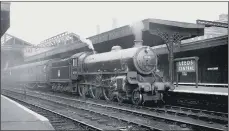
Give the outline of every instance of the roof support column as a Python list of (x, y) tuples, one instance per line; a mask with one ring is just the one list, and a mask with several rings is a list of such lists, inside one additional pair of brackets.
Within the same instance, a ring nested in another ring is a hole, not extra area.
[(158, 35), (165, 41), (167, 48), (169, 53), (168, 53), (169, 69), (169, 79), (172, 84), (174, 80), (173, 75), (174, 77), (174, 62), (173, 64), (174, 56), (174, 48), (177, 44), (178, 47), (180, 47), (181, 40), (185, 37), (188, 37), (186, 36), (179, 35), (181, 34), (177, 32), (168, 33), (170, 32), (163, 32), (159, 30), (157, 30)]
[(169, 56), (168, 54), (169, 59), (168, 57), (169, 61), (169, 74), (170, 82), (173, 83), (173, 68), (174, 70), (173, 65), (173, 58), (174, 60), (173, 47), (174, 47), (173, 44), (173, 40), (172, 36), (170, 36), (168, 42), (169, 47), (168, 45), (169, 48), (168, 51), (169, 49)]

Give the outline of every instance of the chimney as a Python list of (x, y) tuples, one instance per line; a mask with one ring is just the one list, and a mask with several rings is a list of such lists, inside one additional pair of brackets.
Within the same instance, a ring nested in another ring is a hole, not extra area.
[(143, 40), (134, 40), (134, 44), (135, 42), (134, 47), (138, 47), (143, 46)]

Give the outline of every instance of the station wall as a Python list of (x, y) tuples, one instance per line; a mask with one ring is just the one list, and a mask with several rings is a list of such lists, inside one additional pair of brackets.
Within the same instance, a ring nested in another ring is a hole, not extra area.
[[(176, 53), (174, 54), (174, 58), (190, 57), (195, 56), (199, 57), (198, 66), (198, 71), (199, 79), (198, 79), (200, 83), (222, 83), (227, 84), (228, 82), (228, 45), (224, 45), (220, 46), (189, 51), (188, 51)], [(164, 54), (159, 56), (158, 66), (159, 70), (163, 72), (164, 76), (164, 79), (167, 80), (169, 79), (169, 75), (168, 73), (169, 71), (168, 54)], [(189, 82), (194, 83), (195, 81), (195, 73), (187, 73), (187, 75), (180, 75), (178, 82)], [(174, 69), (174, 82), (176, 79), (176, 73)], [(175, 64), (174, 67), (175, 69)]]

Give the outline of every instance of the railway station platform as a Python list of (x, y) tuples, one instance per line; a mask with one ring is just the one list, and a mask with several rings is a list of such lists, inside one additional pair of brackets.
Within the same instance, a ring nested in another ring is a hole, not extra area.
[(53, 126), (52, 126), (47, 118), (36, 113), (23, 106), (16, 102), (2, 95), (1, 96), (1, 130), (54, 130)]
[(228, 96), (228, 88), (224, 87), (220, 87), (210, 86), (199, 85), (197, 89), (196, 86), (192, 85), (178, 85), (178, 86), (177, 88), (175, 83), (174, 86), (175, 84), (175, 90), (172, 91), (172, 92), (187, 93), (201, 94), (216, 95)]

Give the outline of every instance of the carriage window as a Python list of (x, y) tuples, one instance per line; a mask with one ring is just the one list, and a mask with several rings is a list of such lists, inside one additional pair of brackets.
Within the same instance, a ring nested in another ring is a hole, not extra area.
[(77, 66), (78, 65), (77, 60), (75, 57), (73, 60), (73, 66)]

